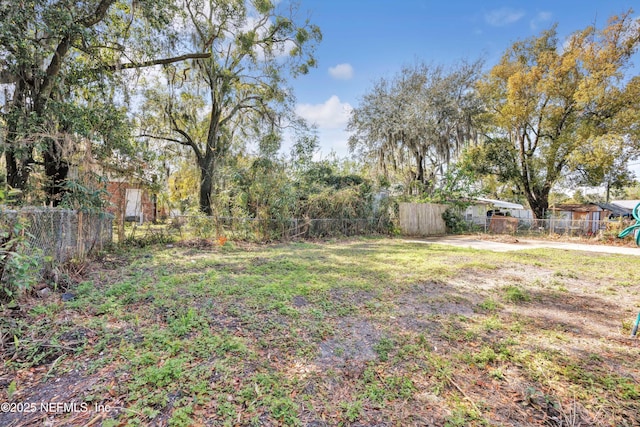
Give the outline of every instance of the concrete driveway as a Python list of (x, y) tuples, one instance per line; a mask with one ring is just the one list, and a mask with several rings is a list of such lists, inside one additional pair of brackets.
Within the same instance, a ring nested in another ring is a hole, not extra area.
[(501, 252), (529, 249), (546, 248), (580, 251), (630, 255), (640, 256), (640, 247), (630, 247), (572, 243), (541, 240), (521, 239), (517, 237), (513, 243), (479, 239), (472, 236), (467, 236), (452, 235), (448, 236), (431, 237), (419, 239), (404, 239), (408, 242), (429, 244), (433, 243), (449, 245)]

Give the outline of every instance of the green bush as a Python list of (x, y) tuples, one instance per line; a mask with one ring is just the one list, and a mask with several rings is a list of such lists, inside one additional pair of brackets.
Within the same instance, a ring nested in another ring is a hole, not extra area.
[(460, 233), (468, 231), (469, 227), (468, 223), (464, 219), (463, 215), (457, 209), (453, 208), (448, 208), (443, 212), (442, 217), (449, 232), (456, 233)]
[(38, 257), (33, 255), (33, 249), (29, 247), (27, 239), (28, 235), (24, 230), (24, 225), (18, 218), (9, 229), (0, 231), (0, 301), (9, 301), (15, 299), (19, 294), (24, 292), (36, 284), (39, 273), (40, 262)]

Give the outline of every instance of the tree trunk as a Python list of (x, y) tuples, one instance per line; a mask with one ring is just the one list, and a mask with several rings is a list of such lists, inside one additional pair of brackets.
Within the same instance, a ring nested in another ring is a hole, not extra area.
[(201, 175), (199, 197), (199, 208), (201, 212), (208, 216), (213, 216), (212, 203), (213, 177), (212, 162), (205, 160), (198, 162)]
[(544, 216), (547, 209), (543, 207), (543, 205), (539, 203), (531, 204), (531, 208), (536, 219), (544, 219)]
[(415, 154), (415, 158), (417, 167), (416, 180), (422, 184), (426, 183), (425, 182), (424, 171), (423, 162), (424, 158), (423, 157), (420, 153), (416, 151)]
[(67, 161), (63, 159), (63, 155), (61, 147), (52, 139), (47, 140), (47, 149), (43, 153), (44, 166), (47, 179), (47, 183), (45, 189), (47, 196), (47, 204), (56, 207), (61, 203), (63, 195), (66, 191), (64, 186), (67, 181), (69, 169), (69, 165)]
[(17, 116), (19, 116), (23, 98), (22, 84), (19, 84), (14, 93), (14, 105), (9, 112), (7, 122), (7, 126), (5, 155), (7, 174), (7, 184), (12, 188), (22, 190), (26, 188), (30, 173), (30, 166), (32, 162), (33, 154), (33, 148), (30, 143), (24, 142), (23, 148), (18, 145), (23, 142), (18, 141), (18, 130), (19, 126)]
[(28, 162), (23, 159), (19, 159), (15, 154), (14, 150), (15, 144), (8, 142), (6, 147), (5, 156), (7, 172), (7, 183), (12, 189), (25, 190), (30, 173), (28, 166)]
[(544, 219), (544, 215), (548, 210), (549, 205), (548, 200), (548, 193), (546, 194), (527, 194), (527, 198), (531, 209), (536, 219)]

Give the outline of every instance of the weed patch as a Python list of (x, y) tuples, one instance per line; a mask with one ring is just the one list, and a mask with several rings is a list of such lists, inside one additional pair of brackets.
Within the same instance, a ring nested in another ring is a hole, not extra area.
[(527, 290), (520, 286), (509, 285), (502, 288), (503, 296), (504, 300), (512, 303), (517, 304), (527, 302), (531, 300), (531, 296)]

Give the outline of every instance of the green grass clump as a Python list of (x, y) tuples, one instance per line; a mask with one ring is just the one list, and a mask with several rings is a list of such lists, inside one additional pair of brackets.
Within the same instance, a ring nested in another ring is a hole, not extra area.
[(531, 297), (527, 290), (520, 286), (513, 285), (509, 285), (502, 288), (503, 296), (504, 300), (512, 303), (517, 304), (530, 301)]

